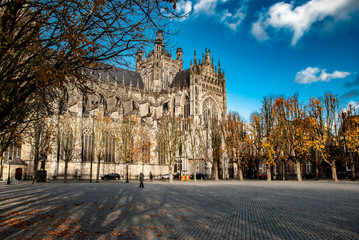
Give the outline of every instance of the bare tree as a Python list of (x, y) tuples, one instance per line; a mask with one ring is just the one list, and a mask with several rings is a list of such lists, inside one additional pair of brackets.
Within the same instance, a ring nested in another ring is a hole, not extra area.
[(94, 116), (93, 117), (94, 124), (93, 125), (93, 133), (94, 137), (93, 140), (94, 152), (94, 156), (96, 156), (97, 160), (96, 182), (99, 182), (100, 167), (101, 163), (104, 159), (105, 154), (106, 150), (106, 142), (105, 140), (109, 133), (110, 129), (110, 123), (111, 119), (107, 116), (104, 116), (104, 113), (101, 111)]
[(189, 117), (185, 120), (184, 124), (186, 125), (185, 138), (184, 142), (186, 142), (187, 149), (186, 150), (186, 155), (188, 159), (193, 167), (194, 171), (194, 181), (196, 181), (197, 169), (200, 159), (203, 159), (203, 150), (201, 147), (201, 142), (200, 138), (202, 133), (202, 128), (196, 123), (194, 119)]
[(60, 146), (60, 151), (65, 164), (64, 175), (64, 179), (65, 183), (67, 181), (68, 169), (68, 163), (72, 161), (73, 157), (74, 157), (77, 139), (76, 139), (78, 134), (79, 128), (79, 124), (77, 121), (76, 114), (66, 113), (68, 114), (63, 115), (61, 123), (60, 140), (61, 145)]
[(30, 135), (30, 136), (32, 140), (32, 152), (34, 159), (33, 171), (34, 175), (33, 179), (33, 183), (35, 183), (37, 175), (37, 172), (39, 168), (39, 163), (41, 159), (41, 169), (45, 171), (45, 165), (47, 157), (47, 156), (51, 151), (51, 145), (52, 139), (54, 135), (54, 127), (50, 119), (45, 120), (43, 119), (39, 119), (39, 120), (33, 123), (32, 131)]
[(134, 156), (139, 149), (135, 148), (134, 144), (135, 138), (135, 131), (137, 123), (137, 117), (128, 116), (123, 119), (119, 120), (116, 124), (115, 130), (114, 131), (116, 142), (116, 150), (121, 160), (126, 166), (126, 183), (130, 182), (129, 181), (128, 174), (128, 164), (132, 161)]
[(223, 142), (223, 133), (220, 124), (218, 120), (214, 118), (210, 118), (205, 124), (204, 128), (200, 132), (198, 135), (200, 140), (201, 147), (203, 156), (207, 162), (211, 163), (212, 167), (212, 179), (219, 181), (219, 166), (222, 155), (225, 150)]
[(133, 146), (134, 146), (132, 159), (136, 162), (141, 162), (142, 164), (142, 171), (144, 174), (144, 168), (145, 164), (150, 164), (151, 160), (153, 156), (151, 154), (151, 145), (152, 147), (151, 135), (148, 127), (143, 123), (139, 123), (141, 124), (136, 124), (134, 135), (134, 142)]
[(178, 117), (168, 116), (163, 116), (160, 120), (157, 132), (157, 138), (158, 148), (162, 147), (157, 151), (164, 151), (166, 158), (166, 163), (169, 169), (170, 178), (170, 182), (172, 182), (173, 178), (174, 166), (176, 162), (176, 155), (178, 152), (183, 141), (183, 138), (181, 133), (181, 129), (182, 119)]

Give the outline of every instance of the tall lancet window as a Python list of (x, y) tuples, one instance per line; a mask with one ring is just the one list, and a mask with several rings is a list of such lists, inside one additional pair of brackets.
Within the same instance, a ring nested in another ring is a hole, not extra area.
[(186, 98), (184, 106), (184, 118), (187, 118), (190, 114), (190, 100), (188, 96), (186, 96)]
[(169, 74), (165, 73), (164, 85), (164, 89), (167, 90), (168, 90), (168, 75)]
[(86, 127), (83, 129), (82, 138), (83, 142), (82, 149), (82, 161), (85, 162), (90, 162), (92, 158), (93, 150), (92, 152), (93, 141), (92, 134), (93, 136), (92, 129), (88, 127)]

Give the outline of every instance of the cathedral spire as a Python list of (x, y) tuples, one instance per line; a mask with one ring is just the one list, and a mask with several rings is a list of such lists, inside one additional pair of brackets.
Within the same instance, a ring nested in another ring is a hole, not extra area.
[(197, 65), (196, 52), (195, 50), (194, 53), (194, 65)]
[(205, 61), (209, 63), (211, 62), (210, 51), (210, 50), (206, 48), (205, 51)]

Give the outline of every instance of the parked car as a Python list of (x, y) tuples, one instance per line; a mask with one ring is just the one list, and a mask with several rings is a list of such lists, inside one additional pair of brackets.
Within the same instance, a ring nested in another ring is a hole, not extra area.
[(309, 173), (305, 173), (303, 176), (303, 179), (314, 179), (315, 177), (315, 173), (311, 172), (307, 172)]
[(118, 180), (120, 179), (120, 175), (117, 173), (110, 173), (108, 174), (107, 174), (101, 177), (103, 181), (104, 180)]
[(169, 179), (170, 178), (170, 174), (164, 174), (162, 177), (162, 179)]
[(352, 177), (349, 175), (351, 174), (345, 171), (339, 171), (341, 172), (337, 172), (337, 178), (340, 179), (346, 179)]
[[(205, 179), (205, 175), (201, 173), (196, 173), (196, 179), (198, 180)], [(193, 179), (194, 179), (194, 174), (191, 174), (190, 178)]]

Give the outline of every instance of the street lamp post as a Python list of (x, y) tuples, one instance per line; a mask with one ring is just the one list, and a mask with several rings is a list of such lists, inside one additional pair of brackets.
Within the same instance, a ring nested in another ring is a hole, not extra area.
[(92, 141), (91, 145), (92, 145), (91, 149), (91, 153), (90, 168), (90, 183), (92, 183), (92, 170), (94, 158), (95, 151), (94, 150), (95, 145), (94, 144), (95, 133), (94, 133), (95, 117), (95, 112), (93, 112), (92, 117)]
[(126, 183), (129, 183), (128, 168), (128, 162), (126, 162)]
[(7, 184), (10, 184), (11, 183), (10, 178), (10, 167), (11, 155), (8, 160), (8, 168), (9, 166), (8, 171), (8, 175)]

